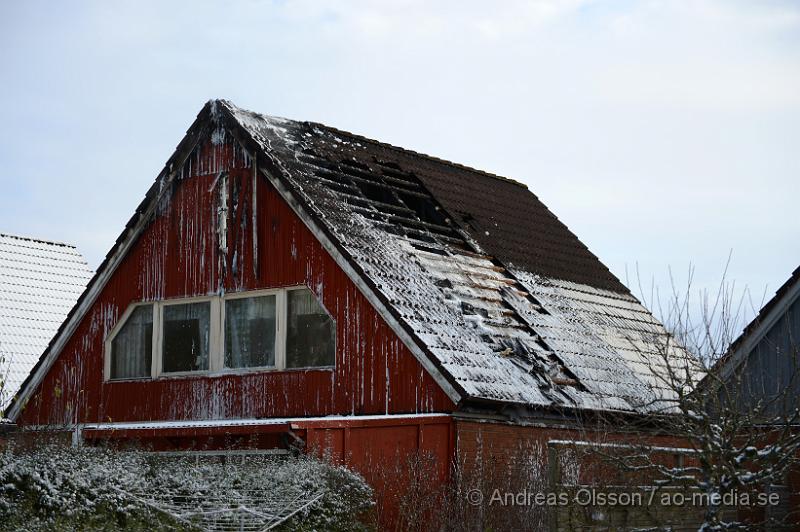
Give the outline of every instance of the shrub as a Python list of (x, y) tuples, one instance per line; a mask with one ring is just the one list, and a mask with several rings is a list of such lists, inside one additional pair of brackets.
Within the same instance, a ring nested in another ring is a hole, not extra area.
[(99, 448), (48, 446), (26, 451), (7, 450), (0, 454), (0, 530), (53, 530), (187, 530), (233, 526), (244, 520), (253, 523), (275, 524), (283, 519), (280, 530), (363, 530), (362, 517), (372, 506), (372, 491), (360, 476), (342, 467), (308, 457), (248, 456), (225, 460), (205, 458), (173, 458), (135, 451), (122, 452)]

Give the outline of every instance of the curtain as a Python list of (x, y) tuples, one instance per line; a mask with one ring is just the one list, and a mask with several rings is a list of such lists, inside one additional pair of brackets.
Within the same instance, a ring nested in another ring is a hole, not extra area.
[(275, 365), (276, 311), (276, 299), (274, 295), (231, 299), (225, 301), (225, 368), (235, 368), (266, 367)]
[(292, 368), (333, 366), (335, 362), (335, 324), (310, 290), (305, 289), (287, 291), (287, 329), (286, 366)]
[(120, 379), (150, 377), (151, 373), (153, 321), (153, 305), (143, 305), (135, 308), (112, 341), (111, 368), (110, 378), (115, 379)]

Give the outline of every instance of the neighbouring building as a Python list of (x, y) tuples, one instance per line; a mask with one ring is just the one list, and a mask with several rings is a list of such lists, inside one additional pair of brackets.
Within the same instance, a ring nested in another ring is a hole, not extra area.
[(352, 465), (375, 483), (375, 464), (400, 455), (423, 452), (437, 458), (442, 478), (452, 463), (490, 452), (501, 455), (523, 442), (576, 439), (589, 421), (600, 415), (645, 416), (659, 409), (671, 393), (659, 384), (664, 328), (634, 296), (526, 186), (515, 181), (313, 123), (293, 121), (250, 112), (216, 99), (200, 112), (6, 413), (23, 431), (68, 431), (76, 442), (136, 442), (157, 450), (285, 448), (298, 445), (321, 450)]
[(73, 245), (0, 233), (0, 412), (4, 409), (23, 383), (83, 291), (92, 274), (85, 260)]
[[(800, 431), (800, 266), (762, 308), (711, 370), (705, 386), (716, 391), (714, 405), (731, 406), (745, 425), (744, 430), (783, 433), (781, 444), (791, 444), (791, 433)], [(800, 505), (800, 470), (794, 467), (781, 483), (769, 486), (770, 491), (780, 494), (781, 504), (767, 507), (759, 519), (772, 518), (779, 522), (795, 522), (794, 530), (799, 529), (796, 510)]]
[[(718, 363), (713, 372), (721, 382), (726, 384), (726, 394), (734, 397), (741, 407), (750, 411), (764, 404), (762, 415), (766, 417), (777, 416), (787, 419), (793, 417), (792, 412), (800, 407), (800, 268), (798, 268), (763, 307), (753, 321), (747, 325), (742, 333), (731, 345), (726, 355)], [(800, 428), (800, 414), (794, 419)]]

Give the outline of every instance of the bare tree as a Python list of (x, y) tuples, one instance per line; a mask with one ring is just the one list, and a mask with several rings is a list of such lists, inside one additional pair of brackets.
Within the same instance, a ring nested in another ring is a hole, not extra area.
[[(6, 404), (9, 399), (7, 389), (7, 377), (10, 368), (7, 365), (8, 361), (0, 350), (0, 423), (4, 418), (4, 411), (6, 407)], [(2, 347), (2, 343), (0, 341), (0, 347)]]
[[(563, 440), (551, 440), (545, 448), (505, 449), (497, 459), (479, 452), (471, 464), (452, 464), (450, 481), (432, 489), (427, 480), (435, 476), (433, 465), (424, 460), (398, 466), (400, 470), (387, 472), (387, 478), (396, 479), (406, 474), (407, 481), (395, 482), (397, 506), (401, 508), (401, 529), (412, 530), (540, 530), (546, 528), (564, 530), (596, 526), (611, 529), (685, 530), (689, 529), (718, 530), (769, 528), (797, 522), (799, 516), (789, 505), (788, 475), (799, 473), (800, 433), (798, 343), (791, 337), (780, 355), (793, 362), (777, 384), (772, 376), (745, 362), (731, 370), (731, 346), (743, 328), (748, 293), (735, 297), (735, 286), (723, 281), (715, 294), (702, 294), (694, 302), (691, 277), (682, 291), (674, 286), (666, 300), (654, 294), (643, 302), (655, 310), (670, 333), (628, 338), (630, 357), (639, 356), (652, 373), (650, 399), (637, 406), (647, 415), (581, 413), (574, 432), (565, 431)], [(502, 494), (539, 493), (566, 495), (566, 505), (492, 504), (494, 492)], [(625, 501), (624, 494), (643, 494), (643, 504), (611, 508), (604, 502), (584, 504), (576, 493), (586, 486), (603, 492), (606, 501)], [(474, 506), (469, 494), (478, 491), (485, 499)]]
[[(673, 283), (671, 296), (665, 301), (655, 296), (652, 301), (670, 334), (629, 339), (637, 351), (642, 345), (655, 346), (653, 351), (642, 354), (653, 375), (651, 402), (640, 406), (651, 411), (652, 416), (607, 419), (617, 435), (621, 429), (630, 436), (615, 443), (597, 441), (580, 449), (584, 456), (590, 455), (627, 476), (629, 485), (647, 485), (648, 489), (682, 494), (680, 500), (700, 511), (701, 530), (725, 530), (798, 524), (798, 513), (790, 507), (788, 477), (798, 472), (800, 447), (799, 350), (788, 323), (781, 330), (783, 347), (777, 355), (784, 358), (779, 375), (773, 375), (761, 365), (748, 363), (747, 357), (736, 360), (734, 342), (740, 331), (747, 294), (734, 298), (735, 286), (723, 280), (715, 294), (700, 294), (699, 305), (693, 304), (690, 272), (687, 287), (679, 292)], [(655, 528), (670, 527), (674, 514), (661, 513), (662, 522), (654, 522)], [(674, 442), (670, 447), (659, 442)]]

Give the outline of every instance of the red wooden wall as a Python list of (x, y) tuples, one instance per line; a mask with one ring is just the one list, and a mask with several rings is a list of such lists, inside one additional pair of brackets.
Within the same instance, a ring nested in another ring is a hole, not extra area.
[[(196, 149), (183, 168), (181, 176), (160, 202), (157, 214), (119, 266), (20, 415), (19, 426), (71, 423), (234, 418), (312, 416), (335, 414), (361, 414), (450, 412), (454, 405), (265, 178), (259, 176), (256, 182), (257, 246), (253, 246), (253, 172), (249, 156), (230, 140), (214, 143), (209, 140)], [(103, 382), (104, 339), (131, 302), (210, 294), (219, 292), (280, 287), (307, 284), (336, 320), (337, 346), (335, 369), (281, 371), (170, 378), (133, 382)], [(215, 182), (224, 170), (229, 170), (228, 193), (231, 198), (227, 224), (227, 255), (219, 251), (217, 199), (222, 183)]]

